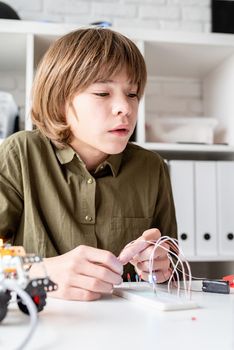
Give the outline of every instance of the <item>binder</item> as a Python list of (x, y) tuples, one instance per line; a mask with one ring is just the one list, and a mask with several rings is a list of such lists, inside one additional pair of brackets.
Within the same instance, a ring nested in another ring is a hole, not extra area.
[(233, 209), (234, 197), (234, 161), (218, 161), (217, 164), (217, 204), (218, 212), (218, 246), (220, 255), (225, 255), (234, 256), (234, 213)]
[(216, 205), (217, 201), (216, 190), (216, 162), (212, 161), (195, 161), (195, 205), (196, 219), (195, 223), (196, 227), (196, 255), (201, 256), (214, 256), (218, 254), (217, 243), (217, 215)]
[(195, 239), (194, 237), (195, 233), (194, 228), (195, 224), (194, 209), (194, 162), (192, 161), (173, 160), (169, 162), (169, 166), (171, 182), (176, 211), (176, 215), (178, 227), (178, 238), (179, 244), (182, 250), (186, 257), (190, 257), (195, 255)]

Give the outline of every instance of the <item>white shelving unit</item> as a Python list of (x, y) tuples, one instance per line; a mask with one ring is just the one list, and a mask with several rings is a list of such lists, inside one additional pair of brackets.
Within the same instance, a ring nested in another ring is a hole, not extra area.
[[(136, 133), (136, 142), (143, 147), (157, 151), (168, 159), (209, 159), (230, 160), (234, 159), (234, 39), (234, 35), (224, 34), (216, 34), (167, 32), (126, 28), (112, 28), (131, 38), (138, 46), (145, 58), (148, 72), (149, 80), (153, 80), (159, 77), (165, 79), (194, 79), (201, 84), (203, 108), (200, 118), (207, 116), (218, 120), (218, 132), (225, 131), (221, 144), (188, 144), (148, 142), (145, 127), (146, 123), (150, 122), (151, 114), (147, 112), (149, 108), (147, 91), (140, 104), (138, 122)], [(30, 105), (30, 94), (34, 73), (39, 61), (52, 42), (60, 36), (79, 27), (78, 25), (66, 24), (54, 24), (35, 22), (4, 20), (0, 20), (0, 89), (12, 92), (15, 96), (16, 102), (22, 105), (25, 111), (24, 120), (24, 126), (27, 130), (33, 128), (29, 117)], [(18, 94), (17, 89), (10, 89), (7, 80), (1, 78), (7, 72), (12, 77), (21, 76), (21, 98), (23, 90), (23, 102), (18, 100)], [(234, 260), (234, 257), (222, 257), (216, 256), (215, 261)], [(196, 261), (200, 260), (207, 261), (208, 257), (191, 257), (191, 260)]]
[[(204, 115), (218, 119), (219, 123), (218, 128), (224, 128), (226, 132), (225, 145), (177, 144), (147, 142), (145, 130), (145, 123), (149, 121), (150, 116), (147, 110), (147, 93), (140, 105), (138, 126), (136, 134), (136, 142), (147, 148), (173, 154), (179, 152), (215, 154), (232, 157), (234, 142), (234, 104), (232, 103), (234, 87), (234, 36), (226, 34), (184, 33), (177, 33), (125, 28), (112, 28), (132, 38), (144, 55), (147, 65), (149, 79), (156, 77), (169, 78), (167, 77), (179, 78), (200, 79), (203, 89)], [(74, 24), (55, 24), (36, 22), (4, 20), (0, 20), (0, 40), (1, 46), (0, 59), (0, 79), (2, 73), (7, 71), (14, 76), (18, 73), (25, 78), (24, 87), (25, 128), (30, 130), (31, 124), (29, 116), (30, 104), (30, 93), (34, 74), (37, 64), (51, 43), (60, 36), (79, 27)], [(7, 85), (5, 91), (9, 90)], [(0, 88), (4, 89), (4, 84)]]

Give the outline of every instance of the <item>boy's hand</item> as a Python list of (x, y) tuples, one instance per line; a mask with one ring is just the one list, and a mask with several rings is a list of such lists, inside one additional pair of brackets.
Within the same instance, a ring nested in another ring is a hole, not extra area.
[[(114, 285), (122, 283), (123, 266), (113, 254), (107, 251), (87, 246), (81, 245), (67, 253), (57, 257), (47, 258), (43, 260), (49, 277), (56, 283), (58, 284), (58, 290), (49, 294), (51, 296), (64, 299), (89, 301), (99, 299), (102, 294), (111, 294)], [(29, 274), (36, 277), (39, 273), (39, 265), (33, 264)]]
[[(134, 267), (139, 276), (144, 280), (148, 281), (149, 271), (149, 259), (155, 245), (145, 242), (152, 240), (158, 240), (161, 236), (161, 232), (157, 229), (153, 228), (145, 231), (135, 242), (123, 249), (118, 258), (120, 262), (124, 265), (130, 262)], [(153, 269), (154, 274), (157, 283), (161, 283), (168, 280), (171, 274), (170, 264), (170, 260), (168, 259), (167, 252), (162, 248), (158, 247), (155, 252), (154, 256)], [(169, 247), (166, 243), (162, 243), (163, 246), (168, 249)]]

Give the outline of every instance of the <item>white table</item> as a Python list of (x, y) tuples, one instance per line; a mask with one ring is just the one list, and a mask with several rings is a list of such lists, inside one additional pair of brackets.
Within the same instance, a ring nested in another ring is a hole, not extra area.
[[(193, 292), (192, 298), (197, 301), (200, 307), (194, 310), (174, 311), (157, 311), (145, 306), (115, 296), (105, 297), (99, 301), (89, 302), (83, 302), (65, 301), (51, 298), (47, 298), (47, 306), (39, 315), (39, 320), (36, 330), (25, 350), (75, 349), (82, 350), (118, 350), (123, 349), (144, 350), (148, 349), (169, 350), (229, 350), (234, 349), (234, 294), (227, 295), (198, 292)], [(29, 326), (29, 319), (15, 306), (10, 306), (7, 316), (0, 325), (0, 349), (8, 350), (13, 349), (25, 335)]]

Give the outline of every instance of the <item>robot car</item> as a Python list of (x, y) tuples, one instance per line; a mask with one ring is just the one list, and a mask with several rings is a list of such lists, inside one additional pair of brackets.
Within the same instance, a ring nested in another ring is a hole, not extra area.
[[(25, 291), (31, 298), (35, 305), (38, 312), (42, 311), (46, 303), (47, 292), (53, 291), (57, 289), (57, 284), (50, 280), (47, 274), (42, 258), (33, 254), (26, 254), (24, 248), (21, 246), (13, 246), (9, 244), (4, 244), (2, 239), (0, 239), (0, 322), (4, 319), (7, 313), (9, 303), (12, 297), (11, 291), (6, 287), (8, 283), (3, 283), (7, 280), (12, 280), (16, 283), (18, 287)], [(29, 273), (30, 266), (35, 263), (41, 263), (43, 271), (43, 277), (31, 279)], [(17, 294), (17, 303), (20, 310), (24, 313), (29, 314), (29, 310), (21, 298)]]

